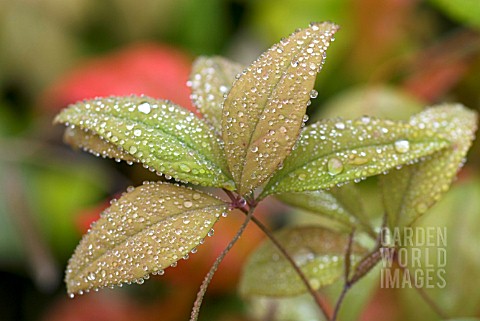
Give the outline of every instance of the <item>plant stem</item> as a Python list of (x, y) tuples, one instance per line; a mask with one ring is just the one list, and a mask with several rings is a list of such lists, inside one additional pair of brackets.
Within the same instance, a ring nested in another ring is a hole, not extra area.
[[(205, 277), (203, 281), (194, 304), (191, 314), (190, 321), (194, 321), (198, 320), (199, 313), (204, 296), (211, 281), (220, 264), (226, 255), (237, 241), (243, 233), (248, 224), (252, 218), (255, 207), (250, 207), (247, 213), (247, 217), (239, 229), (237, 233), (227, 246), (218, 257)], [(242, 210), (246, 210), (243, 207)]]
[(336, 321), (340, 307), (343, 301), (346, 294), (350, 288), (350, 285), (346, 282), (343, 287), (342, 291), (339, 297), (335, 306), (334, 312), (332, 316), (331, 321)]
[[(318, 306), (326, 320), (330, 320), (328, 315), (327, 308), (320, 298), (319, 293), (314, 290), (311, 286), (307, 278), (286, 250), (275, 237), (269, 229), (260, 221), (254, 216), (252, 216), (251, 219), (254, 223), (270, 240), (282, 254), (287, 260), (300, 278)], [(240, 208), (246, 215), (247, 213), (244, 209)]]
[(344, 285), (341, 293), (335, 305), (334, 312), (332, 316), (331, 321), (335, 321), (339, 312), (342, 303), (347, 292), (351, 286), (349, 276), (350, 276), (351, 260), (351, 254), (355, 229), (353, 229), (349, 235), (349, 237), (345, 254), (344, 265)]

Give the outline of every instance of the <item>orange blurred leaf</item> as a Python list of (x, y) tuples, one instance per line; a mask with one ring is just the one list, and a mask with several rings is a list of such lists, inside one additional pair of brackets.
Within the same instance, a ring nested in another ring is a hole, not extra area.
[(41, 99), (41, 105), (48, 110), (57, 110), (71, 103), (85, 99), (115, 95), (120, 96), (135, 94), (142, 94), (156, 98), (167, 99), (190, 110), (194, 111), (189, 97), (190, 91), (186, 85), (191, 68), (191, 60), (186, 54), (176, 49), (167, 46), (150, 43), (143, 43), (130, 46), (97, 58), (93, 58), (82, 63), (78, 67), (57, 80), (44, 94)]

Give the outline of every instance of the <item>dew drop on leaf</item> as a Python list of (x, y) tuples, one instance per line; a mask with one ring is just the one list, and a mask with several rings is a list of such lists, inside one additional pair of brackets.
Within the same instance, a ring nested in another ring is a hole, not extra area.
[(142, 103), (137, 107), (139, 111), (145, 114), (149, 114), (151, 111), (151, 107), (149, 103), (148, 102), (144, 102)]
[(394, 143), (395, 150), (399, 153), (404, 153), (408, 152), (410, 148), (410, 144), (408, 140), (399, 140)]
[(69, 293), (80, 293), (99, 288), (116, 286), (125, 283), (143, 283), (150, 273), (163, 274), (163, 269), (173, 265), (201, 243), (216, 222), (228, 208), (228, 204), (221, 200), (208, 194), (175, 184), (146, 182), (145, 184), (134, 189), (130, 188), (121, 197), (102, 213), (101, 217), (82, 239), (69, 262), (66, 272), (66, 285)]
[(342, 161), (340, 159), (333, 157), (335, 158), (331, 158), (328, 160), (327, 167), (328, 173), (331, 175), (336, 175), (340, 174), (343, 170), (344, 166)]

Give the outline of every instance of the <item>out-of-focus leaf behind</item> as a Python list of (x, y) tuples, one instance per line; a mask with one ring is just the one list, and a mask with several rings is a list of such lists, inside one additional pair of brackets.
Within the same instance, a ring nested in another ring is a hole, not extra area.
[[(344, 270), (344, 255), (349, 235), (332, 231), (324, 228), (313, 227), (295, 227), (282, 230), (276, 233), (277, 239), (291, 256), (307, 278), (312, 288), (318, 289), (334, 282), (341, 276)], [(245, 265), (240, 287), (241, 295), (248, 296), (288, 297), (298, 295), (307, 291), (303, 283), (290, 264), (271, 242), (267, 240), (257, 248)], [(356, 261), (364, 250), (359, 245), (354, 245), (352, 249), (352, 262)]]

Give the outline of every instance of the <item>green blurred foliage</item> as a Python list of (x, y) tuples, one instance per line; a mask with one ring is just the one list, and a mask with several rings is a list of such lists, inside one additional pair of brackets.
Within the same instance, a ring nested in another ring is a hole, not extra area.
[[(480, 253), (476, 247), (480, 242), (480, 217), (479, 213), (480, 203), (480, 180), (476, 174), (460, 182), (446, 194), (445, 198), (431, 209), (428, 214), (415, 225), (426, 228), (431, 227), (446, 228), (447, 233), (445, 277), (446, 284), (445, 288), (435, 288), (426, 290), (435, 302), (445, 310), (449, 316), (478, 316), (478, 303), (480, 299), (480, 293), (476, 282), (480, 277)], [(406, 318), (420, 318), (424, 320), (437, 320), (436, 314), (426, 305), (420, 306), (417, 301), (422, 299), (411, 289), (400, 292)], [(444, 259), (438, 257), (439, 253), (434, 249), (425, 251), (425, 248), (419, 247), (426, 254), (421, 258), (430, 262), (438, 262)], [(440, 281), (437, 276), (432, 282)], [(422, 266), (426, 269), (425, 261)]]
[(476, 0), (458, 0), (454, 1), (446, 0), (431, 0), (431, 2), (446, 14), (458, 21), (467, 24), (480, 28), (480, 2)]

